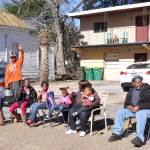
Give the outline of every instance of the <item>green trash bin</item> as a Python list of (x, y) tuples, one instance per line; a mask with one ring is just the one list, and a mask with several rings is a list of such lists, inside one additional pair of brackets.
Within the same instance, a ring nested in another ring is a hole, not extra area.
[(103, 68), (93, 68), (94, 78), (94, 80), (103, 80)]
[(85, 79), (88, 80), (94, 80), (94, 78), (93, 69), (91, 68), (85, 68)]

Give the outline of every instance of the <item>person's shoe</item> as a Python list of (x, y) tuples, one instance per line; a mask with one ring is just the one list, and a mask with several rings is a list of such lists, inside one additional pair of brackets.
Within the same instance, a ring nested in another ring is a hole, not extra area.
[(111, 137), (107, 140), (110, 142), (114, 142), (122, 139), (121, 135), (117, 135), (116, 133), (112, 133)]
[(59, 113), (59, 112), (54, 110), (53, 113), (54, 117), (58, 117)]
[(145, 141), (144, 143), (139, 137), (135, 137), (135, 138), (131, 140), (131, 143), (135, 145), (133, 146), (140, 147), (142, 146), (145, 145)]
[(26, 122), (29, 127), (32, 123), (32, 120), (27, 120), (27, 122)]
[(67, 135), (76, 134), (78, 132), (75, 130), (68, 129), (70, 130), (66, 131), (65, 135), (66, 134)]
[(80, 123), (80, 120), (78, 118), (75, 123), (77, 125), (81, 124)]
[(82, 131), (80, 133), (80, 137), (82, 137), (86, 136), (86, 132)]
[(75, 112), (71, 114), (74, 116), (75, 118), (78, 114), (78, 112)]
[(21, 119), (21, 115), (16, 113), (14, 114), (13, 115), (13, 123), (18, 123)]

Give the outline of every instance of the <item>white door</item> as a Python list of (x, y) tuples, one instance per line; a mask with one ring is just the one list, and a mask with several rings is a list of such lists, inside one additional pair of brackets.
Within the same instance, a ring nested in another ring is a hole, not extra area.
[(105, 68), (104, 75), (104, 79), (110, 81), (119, 81), (120, 79), (120, 74), (119, 59), (119, 52), (113, 52), (109, 53), (106, 53), (105, 56)]

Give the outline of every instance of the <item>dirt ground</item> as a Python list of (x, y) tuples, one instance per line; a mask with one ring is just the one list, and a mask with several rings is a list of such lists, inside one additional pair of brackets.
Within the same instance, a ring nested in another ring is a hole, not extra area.
[[(74, 135), (65, 135), (66, 128), (64, 124), (53, 127), (47, 126), (49, 127), (44, 128), (41, 126), (29, 128), (30, 127), (25, 126), (21, 123), (16, 123), (14, 124), (8, 124), (2, 127), (0, 127), (0, 150), (51, 150), (49, 149), (56, 150), (83, 150), (81, 149), (88, 150), (110, 150), (108, 149), (115, 150), (127, 150), (125, 149), (132, 150), (137, 149), (132, 145), (130, 141), (134, 137), (134, 133), (129, 136), (128, 138), (124, 138), (123, 140), (115, 142), (116, 143), (108, 143), (108, 138), (111, 134), (111, 130), (107, 131), (98, 129), (100, 133), (96, 132), (91, 138), (89, 134), (85, 137), (79, 137), (79, 133)], [(94, 87), (95, 88), (97, 92), (110, 92), (110, 94), (108, 100), (108, 105), (107, 110), (108, 118), (109, 118), (113, 119), (118, 108), (123, 106), (124, 98), (126, 93), (122, 92), (122, 88), (121, 90), (120, 85), (118, 82), (108, 82), (104, 81), (100, 82), (95, 81), (97, 82), (92, 82)], [(59, 87), (62, 87), (68, 85), (74, 89), (72, 90), (77, 90), (78, 86), (77, 85), (77, 81), (69, 81), (65, 82), (56, 82), (50, 83), (50, 87), (52, 91), (53, 89), (58, 97), (60, 94)], [(150, 140), (148, 140), (146, 145), (139, 149), (145, 150), (149, 150), (150, 148)], [(9, 116), (8, 109), (4, 109), (5, 115), (5, 116)], [(34, 87), (38, 90), (40, 89), (39, 85), (35, 84)], [(100, 125), (99, 123), (98, 126)]]

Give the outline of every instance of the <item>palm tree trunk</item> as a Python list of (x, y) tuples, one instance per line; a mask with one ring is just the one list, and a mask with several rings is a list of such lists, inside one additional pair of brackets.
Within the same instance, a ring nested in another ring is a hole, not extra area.
[(57, 43), (56, 48), (57, 46), (56, 55), (56, 69), (57, 75), (61, 75), (59, 76), (66, 74), (65, 68), (64, 65), (64, 55), (63, 51), (64, 53), (63, 49), (63, 45), (62, 41), (63, 43), (62, 31), (61, 33), (60, 23), (58, 18), (56, 18), (55, 21), (56, 38), (56, 45)]
[(43, 45), (43, 46), (40, 47), (41, 53), (41, 60), (40, 64), (41, 62), (40, 67), (40, 82), (47, 80), (46, 81), (48, 80), (49, 71), (48, 56), (48, 46)]
[(66, 74), (64, 63), (64, 59), (63, 46), (63, 38), (61, 28), (60, 13), (60, 9), (59, 9), (61, 1), (55, 0), (47, 0), (48, 4), (50, 4), (51, 10), (53, 14), (54, 21), (54, 25), (56, 36), (56, 50), (55, 54), (56, 62), (55, 60), (56, 64), (56, 73), (58, 76), (62, 76), (62, 75)]

